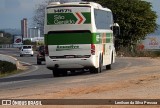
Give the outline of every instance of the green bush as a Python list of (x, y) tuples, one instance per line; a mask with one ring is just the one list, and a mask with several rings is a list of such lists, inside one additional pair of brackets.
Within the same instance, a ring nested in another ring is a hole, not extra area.
[(122, 47), (122, 49), (121, 47), (119, 51), (117, 51), (117, 56), (130, 57), (154, 57), (152, 58), (156, 57), (160, 57), (160, 51), (153, 51), (149, 50), (151, 51), (147, 50), (140, 50), (136, 48), (136, 47), (132, 49), (129, 47)]
[(0, 74), (3, 74), (12, 72), (16, 70), (17, 70), (17, 69), (16, 65), (10, 62), (6, 61), (1, 61), (0, 59)]

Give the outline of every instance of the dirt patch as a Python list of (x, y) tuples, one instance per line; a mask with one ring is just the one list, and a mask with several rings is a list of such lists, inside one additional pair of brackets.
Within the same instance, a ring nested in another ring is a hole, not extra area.
[[(49, 91), (51, 92), (46, 91), (48, 92), (32, 95), (24, 95), (19, 98), (23, 98), (21, 97), (25, 98), (29, 98), (40, 99), (38, 98), (45, 99), (58, 99), (69, 98), (73, 98), (77, 99), (77, 96), (79, 100), (79, 98), (83, 98), (84, 95), (101, 94), (111, 91), (115, 92), (113, 91), (117, 90), (115, 91), (120, 91), (124, 89), (128, 89), (130, 87), (135, 88), (133, 87), (139, 86), (143, 86), (143, 87), (145, 86), (152, 85), (153, 80), (154, 81), (156, 81), (160, 80), (160, 74), (156, 74), (154, 75), (153, 75), (149, 76), (151, 75), (141, 77), (133, 80), (126, 80), (118, 82), (109, 83), (103, 84), (99, 84), (92, 86), (94, 85), (90, 86), (81, 86), (79, 87), (66, 89), (55, 92)], [(97, 98), (101, 98), (99, 97), (94, 97)], [(130, 98), (132, 98), (131, 96)]]
[[(62, 89), (55, 90), (56, 86), (47, 85), (38, 87), (36, 91), (34, 88), (18, 90), (14, 92), (22, 93), (20, 92), (23, 91), (23, 93), (27, 93), (32, 92), (32, 94), (26, 94), (16, 95), (15, 98), (32, 99), (159, 99), (160, 97), (160, 67), (160, 66), (157, 65), (160, 63), (160, 60), (152, 59), (147, 60), (152, 62), (146, 66), (145, 65), (141, 66), (142, 65), (138, 66), (136, 65), (132, 66), (132, 63), (129, 67), (122, 69), (115, 69), (113, 73), (111, 73), (101, 74), (104, 76), (98, 76), (94, 79), (95, 78), (91, 77), (87, 79), (80, 78), (75, 80), (71, 80), (67, 83), (75, 83), (75, 85), (70, 86)], [(151, 106), (143, 105), (93, 105), (83, 105), (79, 106), (71, 105), (66, 106), (60, 105), (55, 105), (51, 106), (38, 106), (38, 108), (50, 108), (48, 107), (57, 108), (108, 108), (160, 108), (160, 106), (156, 105)], [(104, 78), (101, 80), (105, 80), (105, 81), (96, 82), (90, 85), (86, 84), (88, 85), (79, 84), (80, 82), (91, 82), (95, 80), (99, 80), (97, 77), (102, 78)], [(119, 78), (119, 79), (112, 82), (107, 80), (106, 80), (104, 75), (106, 75), (106, 79), (109, 77), (115, 78)], [(49, 88), (47, 89), (42, 92), (40, 90), (44, 90), (44, 86)], [(35, 108), (32, 106), (26, 106), (29, 108)], [(76, 82), (78, 84), (80, 85), (76, 86)], [(143, 60), (141, 57), (140, 60), (142, 59)], [(64, 86), (66, 85), (61, 85)]]

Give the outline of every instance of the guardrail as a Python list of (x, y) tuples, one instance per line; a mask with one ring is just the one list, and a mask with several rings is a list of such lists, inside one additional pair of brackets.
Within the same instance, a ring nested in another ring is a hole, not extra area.
[(19, 69), (19, 61), (15, 58), (11, 56), (7, 55), (0, 54), (0, 60), (3, 61), (7, 61), (12, 63), (16, 65), (17, 69)]

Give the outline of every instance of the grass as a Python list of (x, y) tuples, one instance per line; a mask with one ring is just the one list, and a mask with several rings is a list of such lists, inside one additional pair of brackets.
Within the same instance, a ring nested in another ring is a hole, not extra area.
[(10, 72), (7, 73), (7, 72), (3, 74), (0, 74), (0, 78), (9, 76), (15, 74), (21, 73), (23, 70), (18, 70), (20, 69)]
[(160, 57), (160, 51), (156, 50), (158, 51), (154, 50), (140, 50), (136, 49), (136, 48), (132, 50), (128, 47), (124, 47), (122, 48), (118, 51), (117, 52), (117, 56), (130, 57), (149, 57), (153, 58)]

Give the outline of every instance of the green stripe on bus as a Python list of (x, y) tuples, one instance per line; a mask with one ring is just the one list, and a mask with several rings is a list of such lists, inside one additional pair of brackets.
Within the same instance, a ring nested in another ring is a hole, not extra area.
[(111, 33), (106, 33), (106, 43), (107, 43), (111, 42)]
[[(77, 20), (78, 20), (74, 14), (72, 13), (48, 13), (47, 16), (47, 25), (53, 25), (68, 24), (76, 24)], [(89, 12), (83, 12), (81, 13), (85, 18), (86, 19), (85, 22), (82, 24), (90, 24), (91, 22), (91, 13)]]
[[(66, 34), (62, 33), (58, 34), (54, 33), (56, 34), (49, 34), (47, 35), (46, 33), (45, 38), (45, 44), (50, 45), (58, 45), (73, 44), (98, 44), (102, 43), (102, 37), (101, 33), (64, 33)], [(106, 43), (109, 43), (111, 39), (111, 34), (109, 33), (110, 34), (106, 34)]]
[(45, 35), (45, 42), (49, 45), (58, 45), (73, 44), (91, 44), (92, 42), (92, 37), (90, 33), (71, 33), (73, 34), (69, 33), (67, 34), (53, 34)]

